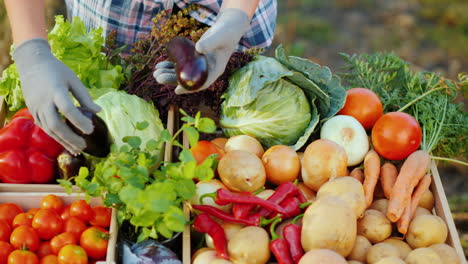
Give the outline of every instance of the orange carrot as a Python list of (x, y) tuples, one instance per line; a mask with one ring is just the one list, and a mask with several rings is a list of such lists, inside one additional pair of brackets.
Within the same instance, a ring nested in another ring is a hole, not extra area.
[(394, 185), (392, 191), (389, 201), (389, 204), (387, 212), (387, 217), (390, 221), (395, 222), (400, 218), (408, 202), (409, 202), (414, 189), (425, 174), (428, 171), (431, 159), (428, 153), (422, 150), (418, 150), (409, 155), (407, 159), (404, 162), (401, 168)]
[(413, 218), (416, 212), (419, 203), (422, 197), (427, 190), (429, 190), (430, 185), (432, 181), (432, 179), (431, 174), (426, 174), (421, 180), (412, 195), (411, 202), (411, 217)]
[(398, 171), (396, 167), (396, 166), (389, 162), (387, 162), (381, 167), (380, 172), (380, 182), (386, 198), (390, 199), (392, 188), (395, 182), (398, 175)]
[(397, 222), (397, 226), (398, 230), (401, 234), (406, 235), (409, 225), (415, 214), (420, 200), (425, 192), (429, 189), (431, 182), (431, 176), (432, 175), (428, 174), (423, 177), (414, 191), (411, 198), (411, 202), (408, 202), (403, 214)]
[(366, 202), (367, 208), (372, 204), (374, 193), (375, 188), (379, 178), (380, 170), (380, 158), (376, 151), (370, 150), (366, 155), (364, 159), (364, 180), (363, 185)]
[(362, 183), (364, 179), (364, 174), (362, 170), (358, 167), (355, 168), (351, 171), (350, 176), (356, 179)]
[(400, 233), (404, 235), (406, 235), (411, 219), (411, 202), (408, 202), (405, 208), (403, 213), (397, 222), (397, 228)]

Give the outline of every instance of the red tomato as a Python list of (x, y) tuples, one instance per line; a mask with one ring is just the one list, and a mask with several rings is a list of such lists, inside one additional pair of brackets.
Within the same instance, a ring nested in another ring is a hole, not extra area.
[(109, 232), (104, 229), (100, 227), (90, 227), (83, 232), (80, 239), (80, 245), (86, 252), (88, 256), (95, 259), (99, 259), (105, 257), (107, 249), (109, 236)]
[(88, 262), (88, 257), (85, 251), (82, 247), (75, 245), (66, 245), (60, 250), (58, 256), (57, 254), (58, 262), (60, 264), (87, 264)]
[(10, 226), (6, 220), (0, 220), (0, 241), (9, 241), (11, 233), (12, 230)]
[(52, 194), (50, 194), (46, 196), (41, 200), (41, 206), (40, 204), (41, 209), (51, 209), (57, 212), (57, 213), (61, 213), (61, 211), (63, 207), (63, 203), (60, 197), (57, 196)]
[(26, 226), (20, 226), (16, 228), (15, 228), (11, 234), (10, 239), (10, 244), (16, 249), (21, 249), (25, 248), (33, 252), (37, 250), (39, 245), (39, 238), (35, 231), (32, 227)]
[(74, 234), (69, 232), (65, 232), (61, 234), (54, 237), (50, 240), (50, 243), (53, 254), (58, 254), (58, 253), (63, 246), (68, 245), (75, 245), (77, 244), (77, 240)]
[(29, 213), (21, 213), (17, 215), (16, 215), (12, 223), (12, 227), (15, 228), (21, 225), (24, 225), (31, 226), (33, 217), (33, 215)]
[(26, 212), (34, 216), (40, 209), (41, 208), (32, 208), (30, 209)]
[(106, 228), (110, 226), (111, 217), (112, 213), (112, 209), (107, 207), (101, 206), (96, 206), (93, 208), (94, 214), (94, 218), (89, 221), (90, 225)]
[(18, 214), (22, 213), (23, 211), (19, 206), (13, 203), (2, 203), (4, 204), (0, 204), (0, 219), (3, 219), (7, 221), (10, 226), (12, 225), (12, 222), (15, 216)]
[(64, 207), (63, 208), (60, 214), (61, 219), (65, 221), (66, 220), (70, 217), (70, 205), (68, 205)]
[(416, 119), (410, 115), (402, 112), (392, 112), (384, 115), (376, 122), (372, 130), (371, 139), (372, 139), (372, 143), (376, 151), (383, 157), (390, 160), (400, 160), (404, 159), (419, 148), (422, 138), (422, 131)]
[(222, 149), (221, 149), (215, 144), (209, 141), (198, 141), (195, 146), (194, 146), (189, 150), (193, 153), (192, 154), (197, 162), (197, 164), (201, 164), (208, 156), (214, 154), (218, 154), (218, 161), (223, 156), (224, 152)]
[(381, 102), (377, 94), (370, 90), (365, 88), (352, 88), (347, 91), (347, 95), (345, 104), (343, 108), (337, 113), (340, 115), (347, 115), (355, 117), (359, 121), (363, 127), (367, 130), (371, 129), (377, 120), (382, 116), (383, 112), (383, 107)]
[(70, 216), (75, 216), (84, 221), (87, 222), (93, 219), (94, 217), (94, 212), (91, 206), (84, 200), (77, 200), (72, 203), (70, 207)]
[(38, 264), (39, 262), (38, 257), (33, 252), (26, 250), (16, 250), (11, 253), (10, 254), (8, 258), (8, 264)]
[(0, 241), (0, 264), (6, 264), (8, 259), (9, 254), (14, 250), (12, 246), (7, 242), (4, 241)]
[(53, 255), (48, 255), (46, 256), (42, 258), (41, 258), (39, 263), (42, 264), (59, 264), (57, 256)]
[(50, 209), (40, 209), (35, 215), (32, 222), (32, 226), (37, 233), (40, 238), (44, 240), (50, 239), (56, 235), (61, 234), (63, 226), (63, 221), (58, 214), (54, 211)]
[(87, 226), (84, 221), (76, 217), (71, 217), (67, 219), (64, 224), (63, 232), (69, 232), (73, 234), (77, 240), (79, 240), (83, 231), (87, 229)]
[(40, 259), (48, 255), (53, 254), (51, 245), (50, 241), (44, 241), (40, 243), (38, 248), (36, 251), (36, 253), (39, 259)]

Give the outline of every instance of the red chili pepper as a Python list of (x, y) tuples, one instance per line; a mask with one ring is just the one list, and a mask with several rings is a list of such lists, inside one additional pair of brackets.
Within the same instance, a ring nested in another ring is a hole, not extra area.
[(270, 232), (272, 239), (269, 246), (270, 250), (273, 254), (277, 260), (278, 264), (294, 264), (289, 248), (287, 241), (283, 238), (279, 238), (276, 234), (275, 229), (277, 223), (281, 221), (278, 218), (270, 227)]
[(281, 217), (283, 219), (296, 216), (300, 214), (301, 212), (300, 204), (297, 198), (295, 197), (289, 197), (280, 203), (280, 207), (281, 205), (287, 213), (286, 214), (282, 214)]
[(299, 263), (299, 261), (304, 254), (304, 253), (301, 242), (301, 231), (302, 227), (297, 225), (293, 223), (286, 225), (283, 229), (283, 233), (282, 231), (283, 236), (287, 243), (290, 251), (291, 256), (295, 264)]
[(211, 197), (215, 196), (215, 203), (221, 206), (233, 203), (242, 203), (258, 205), (260, 206), (281, 214), (285, 214), (287, 213), (280, 205), (267, 200), (262, 199), (249, 192), (233, 193), (225, 189), (221, 188), (217, 190), (216, 194), (205, 194), (200, 197), (200, 201), (205, 197)]
[(221, 225), (215, 221), (206, 213), (202, 213), (197, 216), (194, 221), (194, 227), (195, 231), (203, 233), (208, 233), (213, 240), (213, 242), (217, 255), (220, 257), (228, 260), (227, 241), (226, 237), (225, 232)]
[(0, 182), (9, 183), (46, 183), (51, 181), (54, 177), (56, 158), (63, 151), (63, 147), (40, 128), (34, 124), (33, 118), (27, 109), (22, 109), (16, 113), (11, 121), (0, 130)]
[[(297, 196), (300, 192), (296, 185), (290, 182), (286, 182), (281, 184), (277, 187), (275, 192), (266, 200), (268, 201), (277, 204), (279, 204), (284, 200), (289, 197), (293, 197)], [(259, 213), (263, 216), (267, 216), (271, 214), (271, 210), (269, 210), (266, 208), (260, 208)]]
[(270, 219), (266, 219), (262, 217), (257, 213), (249, 215), (243, 219), (237, 219), (232, 215), (221, 210), (213, 206), (207, 205), (191, 205), (194, 209), (208, 214), (221, 220), (229, 222), (237, 223), (249, 226), (264, 226), (279, 218), (277, 217)]
[[(248, 214), (257, 206), (256, 204), (238, 203), (234, 203), (232, 209), (232, 210), (234, 217), (238, 218), (238, 219), (247, 217)], [(264, 190), (265, 190), (265, 187), (262, 187), (262, 188), (252, 193), (255, 195), (257, 195)]]

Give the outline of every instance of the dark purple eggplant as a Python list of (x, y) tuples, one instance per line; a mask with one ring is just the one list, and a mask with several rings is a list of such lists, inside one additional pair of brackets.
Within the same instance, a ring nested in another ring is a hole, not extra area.
[(86, 166), (86, 159), (83, 154), (73, 155), (71, 153), (66, 150), (64, 150), (57, 158), (57, 162), (59, 178), (67, 180), (75, 176), (77, 176), (79, 171), (80, 167)]
[(92, 133), (88, 135), (83, 133), (83, 132), (74, 126), (71, 122), (67, 120), (67, 124), (75, 133), (84, 138), (86, 145), (85, 149), (82, 151), (93, 156), (100, 157), (105, 157), (109, 154), (112, 141), (106, 124), (101, 118), (92, 112), (81, 107), (77, 108), (87, 117), (91, 119), (94, 127), (94, 129)]
[(187, 38), (178, 36), (173, 38), (169, 43), (167, 47), (167, 52), (170, 60), (175, 63), (176, 74), (179, 84), (188, 90), (198, 90), (205, 82), (208, 75), (208, 66), (206, 57), (202, 54), (198, 53), (195, 48), (195, 44)]
[(124, 241), (123, 244), (123, 263), (144, 264), (183, 264), (178, 258), (176, 254), (166, 247), (157, 242), (156, 240), (149, 239), (132, 245), (128, 242)]

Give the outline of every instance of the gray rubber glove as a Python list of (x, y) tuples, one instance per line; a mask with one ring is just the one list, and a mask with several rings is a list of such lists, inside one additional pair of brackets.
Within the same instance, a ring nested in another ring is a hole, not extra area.
[(38, 38), (29, 40), (19, 45), (13, 52), (13, 57), (20, 77), (22, 89), (26, 104), (29, 110), (35, 119), (35, 123), (41, 127), (45, 132), (60, 143), (73, 154), (77, 154), (86, 147), (85, 140), (73, 132), (65, 123), (59, 112), (67, 119), (85, 134), (90, 134), (94, 128), (91, 120), (82, 114), (75, 106), (69, 94), (71, 92), (81, 106), (95, 113), (100, 111), (100, 107), (93, 102), (87, 90), (75, 74), (67, 66), (57, 59), (52, 54), (48, 42), (44, 39)]
[[(239, 9), (232, 8), (228, 8), (219, 13), (216, 22), (211, 28), (207, 30), (196, 44), (196, 50), (200, 53), (206, 55), (208, 64), (208, 76), (206, 81), (202, 87), (195, 91), (190, 91), (178, 85), (175, 90), (175, 94), (181, 94), (197, 92), (208, 88), (224, 71), (230, 57), (235, 50), (241, 38), (247, 30), (250, 23), (250, 19), (246, 12)], [(165, 61), (157, 64), (156, 69), (153, 75), (157, 82), (163, 84), (177, 84), (177, 80), (173, 63)]]

